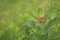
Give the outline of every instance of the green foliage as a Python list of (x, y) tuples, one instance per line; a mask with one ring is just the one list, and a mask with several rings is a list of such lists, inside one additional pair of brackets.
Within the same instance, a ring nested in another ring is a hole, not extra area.
[[(60, 40), (60, 3), (59, 5), (60, 1), (60, 0), (52, 0), (54, 1), (50, 0), (0, 0), (0, 40)], [(42, 16), (44, 16), (45, 15), (47, 19), (45, 23), (43, 23), (39, 22), (39, 18)]]

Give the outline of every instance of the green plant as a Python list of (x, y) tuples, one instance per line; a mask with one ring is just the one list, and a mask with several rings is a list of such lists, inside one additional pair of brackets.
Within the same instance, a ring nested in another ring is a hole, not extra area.
[(54, 1), (50, 0), (17, 0), (19, 1), (15, 0), (0, 0), (0, 40), (60, 40), (60, 3), (59, 5), (60, 1), (60, 0), (52, 0)]

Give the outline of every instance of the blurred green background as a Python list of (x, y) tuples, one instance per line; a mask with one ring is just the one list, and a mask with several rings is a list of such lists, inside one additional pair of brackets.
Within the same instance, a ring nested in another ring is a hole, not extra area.
[[(0, 40), (60, 40), (60, 0), (0, 0)], [(45, 15), (47, 19), (45, 23), (43, 23), (39, 22), (38, 17), (39, 19), (42, 15), (43, 17)]]

